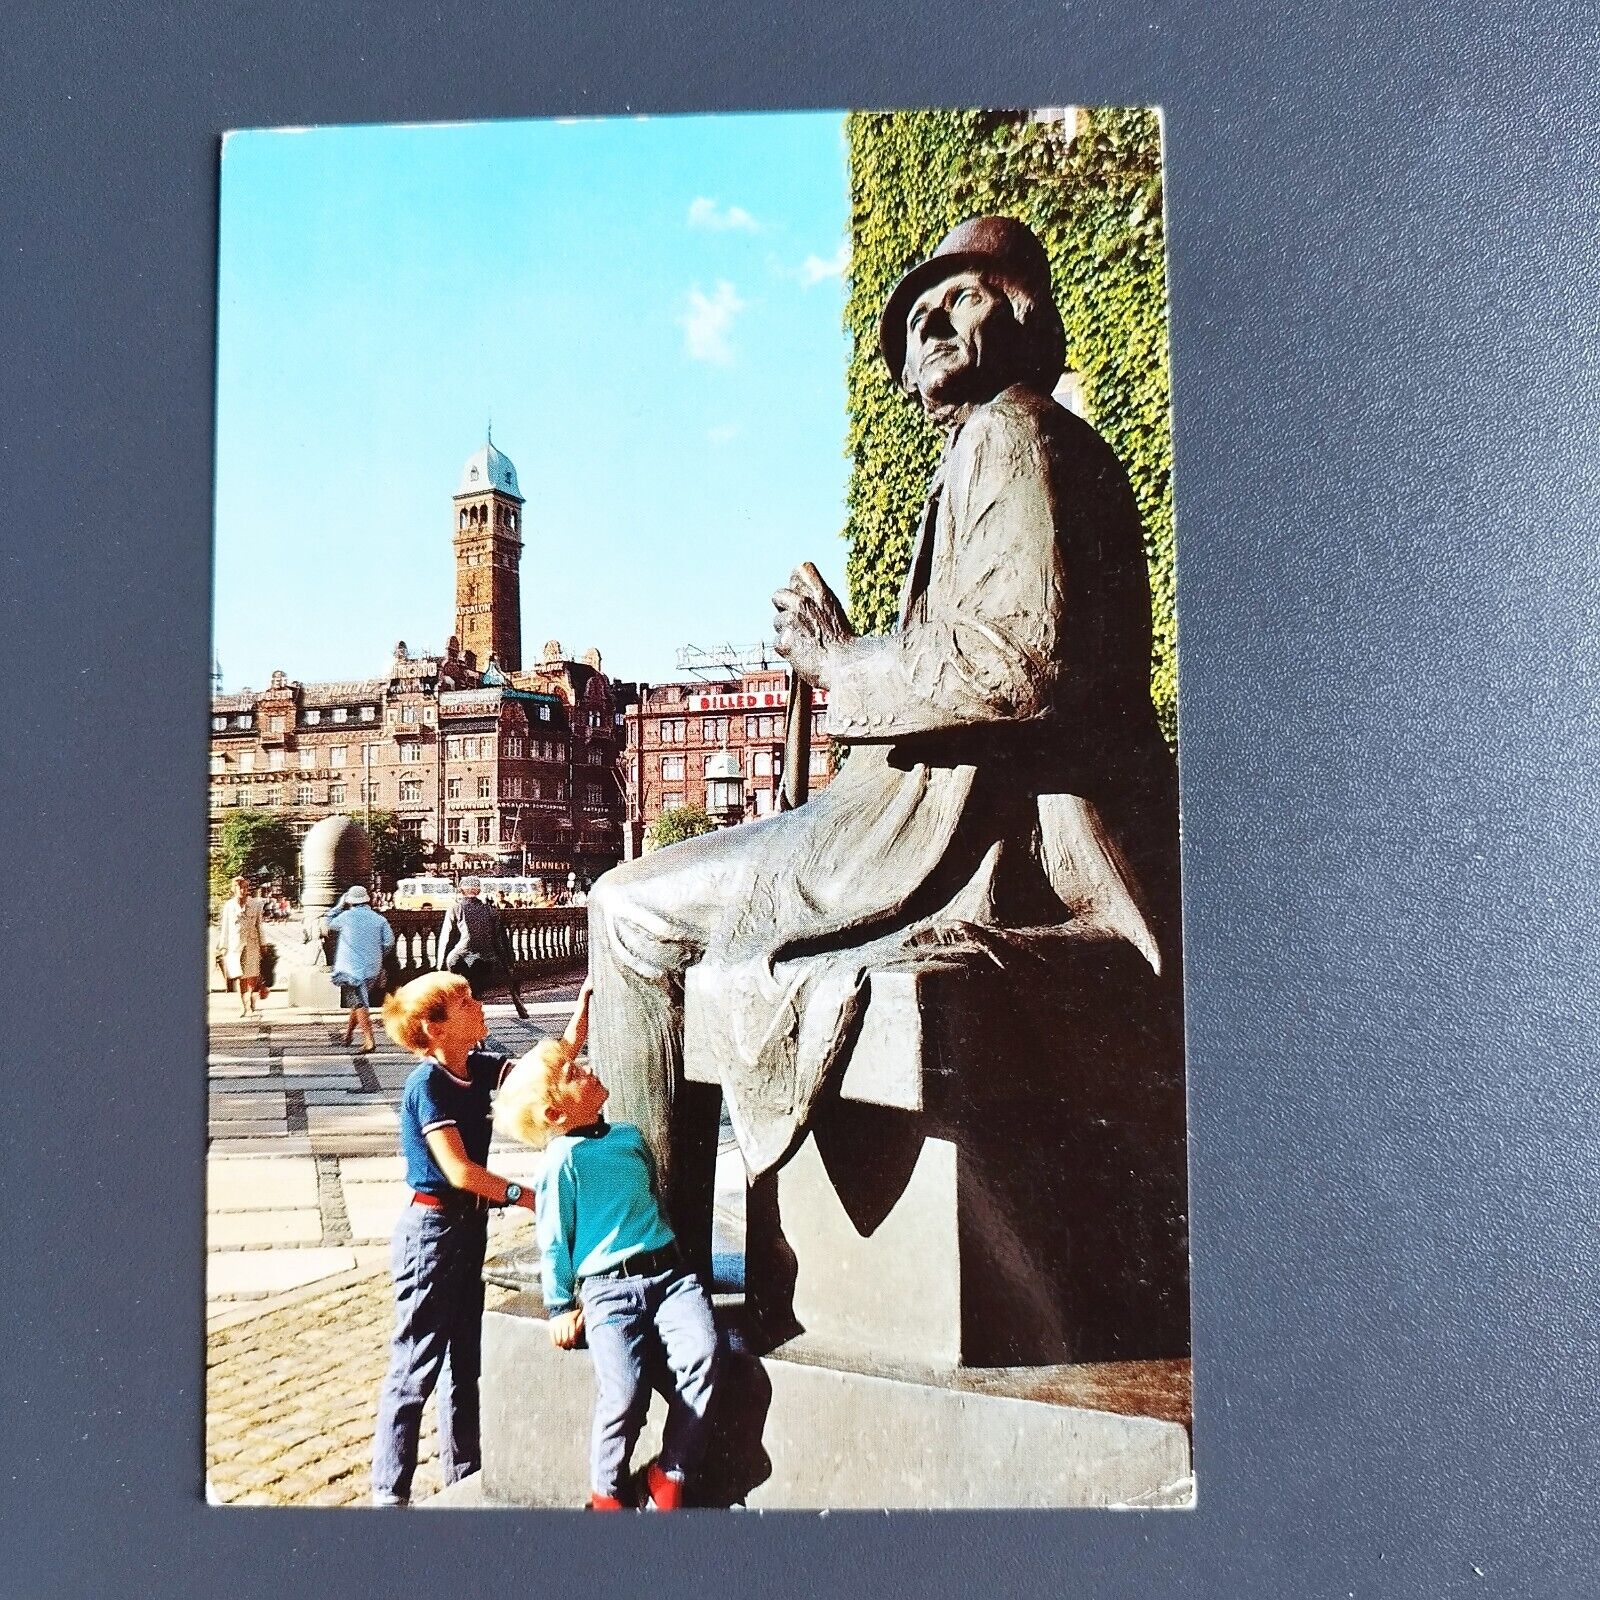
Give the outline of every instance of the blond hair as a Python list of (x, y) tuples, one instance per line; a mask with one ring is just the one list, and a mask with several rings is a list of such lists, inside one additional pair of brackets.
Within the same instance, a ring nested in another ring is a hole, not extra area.
[(466, 979), (456, 974), (434, 972), (408, 982), (385, 999), (382, 1010), (382, 1021), (386, 1032), (395, 1043), (414, 1054), (425, 1055), (429, 1048), (427, 1025), (442, 1023), (454, 1006), (470, 996), (471, 991)]
[(495, 1102), (494, 1125), (498, 1132), (536, 1148), (543, 1148), (560, 1129), (559, 1125), (552, 1125), (545, 1114), (552, 1101), (550, 1090), (552, 1074), (576, 1055), (575, 1049), (563, 1038), (544, 1039), (517, 1060), (500, 1086)]

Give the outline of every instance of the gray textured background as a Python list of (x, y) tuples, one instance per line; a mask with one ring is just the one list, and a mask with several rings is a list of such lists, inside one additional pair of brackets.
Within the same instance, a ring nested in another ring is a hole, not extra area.
[[(503, 1593), (962, 1593), (1315, 1597), (1593, 1594), (1596, 1550), (1596, 839), (1596, 27), (1588, 5), (1415, 5), (1279, 6), (1001, 3), (956, 3), (591, 4), (576, 22), (552, 4), (178, 4), (138, 21), (14, 11), (0, 55), (0, 289), (12, 330), (0, 369), (4, 494), (3, 984), (8, 1125), (0, 1176), (13, 1258), (1, 1300), (0, 1501), (5, 1596)], [(588, 1520), (206, 1511), (201, 1486), (203, 1052), (196, 986), (201, 968), (217, 136), (228, 126), (713, 108), (1160, 101), (1169, 138), (1197, 1288), (1199, 1510), (1192, 1514)]]

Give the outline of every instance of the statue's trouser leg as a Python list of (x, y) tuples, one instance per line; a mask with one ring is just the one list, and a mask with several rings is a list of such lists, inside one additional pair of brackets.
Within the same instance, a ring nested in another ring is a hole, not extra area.
[(730, 830), (685, 843), (616, 868), (596, 883), (589, 900), (589, 963), (594, 987), (589, 1054), (612, 1095), (605, 1112), (610, 1121), (637, 1124), (652, 1152), (671, 1223), (693, 1266), (708, 1274), (720, 1092), (713, 1086), (686, 1083), (683, 1078), (682, 987), (683, 971), (700, 959), (715, 927), (750, 882), (749, 853)]

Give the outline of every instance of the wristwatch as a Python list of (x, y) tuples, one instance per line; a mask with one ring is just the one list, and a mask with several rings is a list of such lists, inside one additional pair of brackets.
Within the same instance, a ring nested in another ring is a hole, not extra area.
[(518, 1204), (522, 1198), (524, 1193), (523, 1187), (514, 1182), (507, 1182), (504, 1204), (509, 1206)]

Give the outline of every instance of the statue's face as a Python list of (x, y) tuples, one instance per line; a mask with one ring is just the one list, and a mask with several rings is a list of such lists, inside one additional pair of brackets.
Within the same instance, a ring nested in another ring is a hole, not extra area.
[(1010, 382), (1009, 372), (1019, 329), (1008, 297), (974, 271), (962, 271), (945, 278), (920, 295), (908, 311), (904, 380), (907, 390), (917, 393), (928, 411), (941, 411), (990, 399)]

